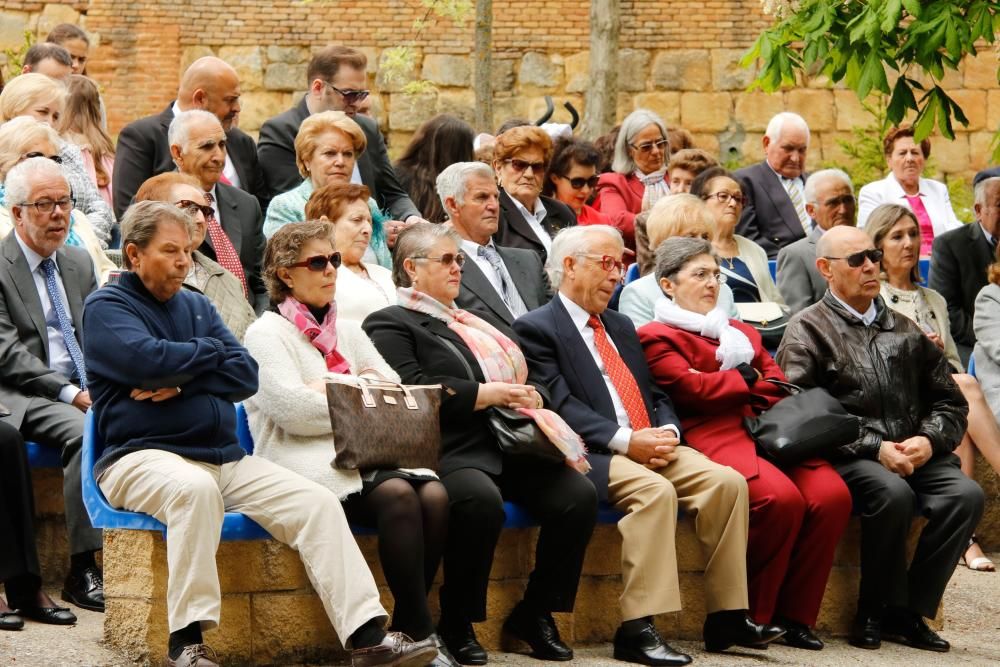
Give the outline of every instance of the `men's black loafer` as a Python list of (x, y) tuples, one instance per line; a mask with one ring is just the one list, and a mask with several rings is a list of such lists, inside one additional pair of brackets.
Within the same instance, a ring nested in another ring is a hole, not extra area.
[(67, 577), (60, 597), (65, 601), (87, 610), (101, 612), (105, 612), (104, 585), (101, 570), (96, 567), (88, 567), (78, 573), (71, 572)]
[(23, 629), (24, 623), (23, 618), (15, 612), (11, 611), (6, 612), (0, 612), (0, 630), (6, 630), (15, 631)]
[(939, 652), (949, 652), (950, 644), (929, 628), (921, 616), (910, 613), (896, 615), (888, 616), (883, 623), (882, 637), (886, 640), (923, 650)]
[(531, 655), (537, 659), (551, 661), (568, 661), (573, 659), (573, 650), (561, 640), (559, 633), (551, 614), (544, 612), (531, 612), (521, 605), (518, 605), (504, 623), (503, 630), (507, 635), (528, 644), (531, 648)]
[(767, 644), (786, 634), (784, 628), (774, 625), (757, 624), (745, 612), (735, 611), (722, 611), (712, 613), (707, 616), (703, 628), (703, 636), (706, 652), (722, 652), (735, 645), (747, 648), (760, 649), (766, 649)]
[(855, 618), (852, 626), (849, 638), (849, 643), (853, 646), (864, 649), (872, 650), (881, 648), (882, 624), (881, 616), (875, 615), (860, 615)]
[(72, 625), (77, 622), (77, 618), (68, 608), (58, 607), (43, 607), (32, 606), (18, 608), (17, 613), (24, 618), (51, 625)]
[(691, 663), (692, 659), (689, 655), (676, 651), (664, 641), (652, 623), (648, 623), (637, 633), (626, 633), (621, 625), (614, 636), (614, 658), (618, 660), (646, 665), (669, 667), (679, 667)]
[(824, 649), (824, 644), (807, 625), (789, 621), (780, 621), (779, 623), (786, 631), (779, 641), (790, 647), (817, 651)]

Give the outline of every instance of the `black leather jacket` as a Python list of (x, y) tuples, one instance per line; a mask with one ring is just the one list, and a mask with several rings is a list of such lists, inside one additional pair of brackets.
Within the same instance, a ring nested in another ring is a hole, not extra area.
[(822, 300), (799, 313), (789, 322), (776, 358), (790, 382), (806, 387), (819, 386), (828, 390), (851, 413), (859, 417), (862, 424), (859, 440), (840, 448), (831, 459), (864, 458), (877, 460), (882, 440), (898, 442), (921, 434), (931, 440), (934, 456), (950, 454), (963, 438), (967, 425), (968, 405), (951, 376), (952, 370), (942, 352), (910, 319), (894, 314), (878, 296), (876, 300), (877, 317), (869, 327), (844, 308), (828, 291)]

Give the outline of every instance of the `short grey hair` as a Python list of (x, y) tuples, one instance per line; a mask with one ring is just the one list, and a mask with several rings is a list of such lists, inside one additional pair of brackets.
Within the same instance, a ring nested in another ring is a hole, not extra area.
[(12, 213), (13, 206), (20, 206), (26, 203), (31, 193), (33, 182), (39, 178), (61, 178), (69, 186), (60, 166), (50, 159), (43, 157), (33, 157), (14, 166), (8, 173), (4, 182), (5, 194), (5, 207)]
[(1000, 183), (1000, 176), (994, 176), (982, 180), (974, 185), (974, 204), (984, 204), (986, 201), (986, 196), (987, 186), (992, 183)]
[(817, 171), (811, 174), (806, 181), (804, 187), (805, 203), (816, 203), (816, 193), (819, 183), (831, 179), (838, 179), (848, 186), (852, 194), (854, 192), (852, 180), (847, 173), (840, 169), (832, 168)]
[(793, 112), (780, 112), (771, 118), (767, 126), (765, 134), (771, 142), (779, 141), (782, 132), (786, 125), (791, 124), (797, 126), (805, 131), (807, 142), (810, 140), (810, 131), (808, 125), (802, 116)]
[(193, 231), (194, 223), (190, 215), (172, 203), (148, 200), (136, 203), (129, 207), (120, 222), (122, 240), (121, 244), (124, 269), (132, 270), (131, 261), (126, 251), (128, 244), (134, 244), (140, 249), (146, 248), (155, 236), (160, 226), (165, 223), (172, 223), (181, 225), (191, 237)]
[(397, 287), (407, 288), (412, 286), (412, 281), (404, 267), (404, 260), (422, 257), (426, 257), (436, 243), (442, 239), (451, 239), (460, 250), (462, 238), (456, 231), (449, 226), (426, 222), (420, 222), (409, 227), (400, 233), (396, 240), (393, 256), (393, 269), (392, 274), (393, 280)]
[(207, 111), (199, 109), (193, 109), (178, 113), (171, 122), (168, 131), (168, 145), (172, 146), (174, 145), (185, 148), (189, 140), (190, 127), (199, 121), (212, 122), (222, 129), (222, 125), (217, 116)]
[(546, 267), (553, 289), (558, 290), (564, 276), (564, 258), (588, 252), (591, 236), (604, 235), (614, 240), (623, 252), (625, 247), (623, 239), (619, 230), (609, 225), (577, 225), (565, 228), (558, 232), (553, 240), (548, 256)]
[(472, 176), (477, 175), (492, 181), (496, 179), (495, 172), (490, 166), (482, 162), (458, 162), (448, 166), (439, 174), (436, 180), (436, 188), (443, 208), (447, 211), (445, 200), (449, 197), (454, 197), (458, 205), (464, 204), (464, 199), (467, 189), (468, 179)]
[[(628, 115), (623, 121), (615, 142), (612, 165), (612, 170), (617, 173), (628, 175), (636, 169), (636, 165), (628, 150), (630, 144), (635, 135), (650, 125), (656, 125), (660, 130), (664, 139), (668, 138), (668, 131), (662, 119), (655, 113), (647, 109), (637, 109)], [(669, 149), (664, 157), (664, 165), (669, 158)]]
[(655, 255), (655, 274), (658, 280), (665, 278), (673, 278), (694, 258), (703, 255), (709, 255), (718, 263), (718, 259), (710, 242), (704, 239), (688, 237), (672, 237), (665, 240), (657, 247)]

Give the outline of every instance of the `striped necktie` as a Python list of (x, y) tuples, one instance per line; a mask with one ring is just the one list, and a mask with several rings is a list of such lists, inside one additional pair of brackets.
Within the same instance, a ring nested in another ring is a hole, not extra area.
[(812, 228), (812, 225), (808, 214), (805, 208), (803, 198), (798, 179), (792, 179), (782, 178), (782, 183), (795, 209), (805, 233), (808, 235)]
[(39, 264), (45, 276), (46, 287), (51, 304), (56, 315), (65, 346), (76, 370), (81, 390), (87, 390), (87, 379), (86, 368), (83, 354), (75, 335), (71, 318), (62, 299), (58, 286), (55, 262), (50, 258), (46, 258)]

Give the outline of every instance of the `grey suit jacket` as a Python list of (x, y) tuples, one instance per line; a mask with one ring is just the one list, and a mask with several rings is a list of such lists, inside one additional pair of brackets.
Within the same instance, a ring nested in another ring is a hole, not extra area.
[(974, 222), (959, 228), (949, 231), (935, 238), (933, 243), (929, 279), (929, 287), (940, 293), (946, 299), (952, 335), (964, 359), (967, 355), (967, 349), (976, 343), (976, 335), (973, 328), (973, 318), (975, 311), (975, 301), (980, 291), (987, 283), (987, 269), (993, 261), (993, 253), (979, 223)]
[[(748, 199), (735, 232), (754, 241), (766, 251), (769, 259), (775, 259), (780, 249), (805, 236), (802, 224), (792, 202), (776, 174), (765, 161), (739, 170), (733, 174), (742, 183), (744, 194)], [(801, 176), (804, 185), (806, 173)]]
[[(244, 271), (249, 291), (248, 300), (258, 315), (269, 306), (269, 300), (262, 276), (262, 264), (266, 241), (263, 231), (263, 217), (259, 203), (254, 197), (233, 186), (217, 183), (216, 188), (217, 201), (222, 227), (238, 254)], [(212, 260), (218, 260), (210, 238), (207, 234), (199, 250)]]
[(777, 286), (783, 298), (793, 314), (800, 311), (822, 299), (827, 289), (827, 283), (816, 267), (816, 245), (823, 231), (817, 225), (809, 235), (781, 249), (777, 258)]
[[(0, 243), (0, 367), (0, 400), (12, 413), (7, 422), (20, 429), (30, 397), (41, 397), (57, 402), (60, 390), (71, 382), (68, 378), (49, 368), (48, 336), (41, 299), (37, 291), (26, 259), (12, 231)], [(82, 317), (84, 300), (97, 286), (93, 264), (86, 249), (66, 246), (56, 252), (56, 260), (64, 286), (77, 338), (82, 347)]]
[[(525, 306), (531, 311), (548, 302), (551, 297), (551, 287), (538, 254), (530, 250), (497, 246), (497, 251), (504, 263)], [(491, 313), (509, 326), (513, 323), (514, 317), (489, 280), (476, 263), (471, 258), (462, 266), (462, 277), (459, 295), (456, 299), (456, 304), (460, 309)]]

